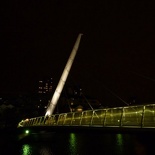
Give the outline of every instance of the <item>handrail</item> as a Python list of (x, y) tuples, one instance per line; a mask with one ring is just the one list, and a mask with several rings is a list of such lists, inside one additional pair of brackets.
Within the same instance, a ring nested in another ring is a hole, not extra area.
[(42, 126), (80, 126), (109, 127), (129, 127), (150, 128), (155, 128), (155, 104), (148, 104), (144, 105), (130, 106), (122, 107), (108, 108), (102, 109), (90, 110), (79, 112), (74, 112), (64, 113), (52, 115), (49, 117), (42, 116), (23, 120), (19, 122), (18, 127)]

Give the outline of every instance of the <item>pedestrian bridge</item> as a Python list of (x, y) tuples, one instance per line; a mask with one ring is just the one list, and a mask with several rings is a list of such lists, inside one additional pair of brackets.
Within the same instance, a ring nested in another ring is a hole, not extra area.
[(119, 127), (146, 128), (155, 128), (155, 104), (147, 104), (145, 105), (131, 106), (121, 107), (109, 108), (93, 110), (89, 110), (80, 112), (73, 112), (57, 114), (53, 115), (49, 117), (42, 116), (23, 120), (18, 124), (18, 128), (23, 127), (44, 126), (76, 126), (101, 127), (99, 128), (106, 127)]

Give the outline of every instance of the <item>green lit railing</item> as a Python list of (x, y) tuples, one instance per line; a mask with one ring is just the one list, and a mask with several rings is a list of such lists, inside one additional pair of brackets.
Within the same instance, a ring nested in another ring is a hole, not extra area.
[(20, 122), (19, 121), (18, 127), (42, 126), (80, 126), (109, 127), (132, 127), (151, 128), (155, 128), (155, 104), (148, 104), (150, 105), (145, 105), (131, 106), (125, 107), (109, 108), (103, 109), (91, 110), (79, 112), (66, 113), (51, 115), (53, 116), (47, 117), (43, 116), (34, 118), (27, 119)]

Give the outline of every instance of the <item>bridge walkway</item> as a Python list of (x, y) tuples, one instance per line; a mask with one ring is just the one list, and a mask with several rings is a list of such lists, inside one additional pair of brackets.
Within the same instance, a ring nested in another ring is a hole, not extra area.
[(64, 113), (52, 115), (49, 117), (42, 116), (23, 120), (18, 124), (18, 128), (23, 127), (45, 126), (70, 126), (75, 127), (73, 126), (90, 127), (96, 127), (100, 128), (107, 127), (114, 127), (135, 128), (155, 128), (155, 104), (148, 104), (144, 105), (130, 106), (123, 107), (107, 108), (103, 109), (89, 110), (80, 112), (76, 112)]

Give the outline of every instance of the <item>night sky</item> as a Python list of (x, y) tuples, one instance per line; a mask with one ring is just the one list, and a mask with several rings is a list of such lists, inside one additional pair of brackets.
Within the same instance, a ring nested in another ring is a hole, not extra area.
[(99, 100), (103, 105), (118, 104), (123, 106), (126, 104), (117, 98), (119, 97), (127, 103), (132, 98), (136, 98), (137, 102), (146, 103), (155, 101), (155, 58), (154, 43), (155, 39), (154, 34), (154, 6), (152, 2), (136, 1), (97, 0), (43, 0), (12, 0), (3, 2), (1, 6), (2, 17), (1, 24), (1, 34), (2, 39), (1, 43), (0, 78), (0, 93), (9, 92), (13, 93), (18, 92), (33, 92), (37, 84), (38, 80), (47, 77), (52, 77), (55, 85), (57, 84), (71, 51), (77, 37), (79, 33), (83, 33), (79, 49), (67, 80), (67, 83), (73, 83), (81, 87), (85, 95), (91, 96)]

